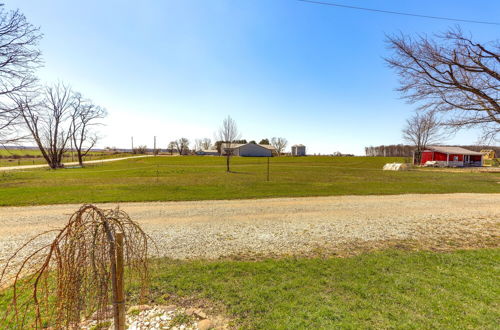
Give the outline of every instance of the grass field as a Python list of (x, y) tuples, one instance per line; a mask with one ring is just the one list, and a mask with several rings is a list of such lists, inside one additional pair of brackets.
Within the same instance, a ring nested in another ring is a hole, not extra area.
[(458, 173), (419, 171), (397, 172), (380, 170), (385, 163), (400, 160), (395, 158), (369, 157), (312, 157), (294, 158), (288, 157), (270, 158), (270, 182), (266, 181), (267, 159), (235, 157), (232, 161), (234, 173), (225, 173), (225, 158), (218, 157), (182, 156), (184, 157), (156, 157), (133, 159), (76, 169), (47, 170), (43, 169), (0, 173), (0, 205), (27, 205), (65, 203), (112, 202), (127, 201), (151, 201), (229, 199), (299, 196), (352, 195), (421, 193), (455, 193), (460, 192), (483, 193), (500, 193), (500, 175), (496, 173)]
[[(500, 315), (498, 279), (500, 275), (500, 249), (483, 249), (444, 253), (389, 250), (368, 253), (348, 258), (320, 258), (310, 259), (296, 258), (253, 261), (177, 261), (167, 260), (157, 261), (153, 271), (151, 292), (149, 297), (152, 304), (167, 304), (174, 303), (189, 306), (199, 303), (205, 306), (212, 306), (215, 313), (221, 313), (232, 319), (235, 326), (248, 329), (264, 329), (405, 328), (493, 329), (497, 326)], [(0, 314), (8, 307), (11, 295), (9, 290), (0, 293)], [(134, 304), (135, 288), (129, 287), (129, 305)]]
[(158, 303), (164, 303), (162, 296), (168, 299), (191, 298), (219, 303), (228, 315), (235, 319), (236, 323), (244, 328), (261, 329), (404, 328), (496, 328), (500, 315), (498, 279), (500, 275), (500, 249), (485, 250), (459, 251), (449, 253), (390, 251), (373, 252), (349, 258), (283, 259), (252, 262), (238, 261), (192, 261), (184, 262), (166, 261), (161, 264), (153, 283), (152, 291)]
[[(41, 153), (39, 150), (25, 149), (10, 149), (0, 148), (0, 167), (10, 166), (29, 165), (46, 164), (46, 162), (43, 158)], [(86, 161), (113, 158), (118, 158), (130, 156), (132, 155), (129, 153), (115, 153), (103, 151), (91, 151), (85, 158)], [(78, 162), (75, 152), (73, 158), (70, 153), (66, 153), (63, 159), (64, 162)]]

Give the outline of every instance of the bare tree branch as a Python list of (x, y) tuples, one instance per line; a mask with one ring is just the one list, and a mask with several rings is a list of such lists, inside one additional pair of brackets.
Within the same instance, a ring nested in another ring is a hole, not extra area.
[(39, 148), (44, 158), (52, 169), (63, 167), (62, 160), (63, 154), (67, 149), (67, 145), (71, 137), (71, 112), (73, 99), (72, 92), (70, 87), (61, 83), (45, 87), (42, 91), (14, 94), (9, 97), (15, 102), (17, 110), (31, 136)]
[(420, 162), (420, 156), (422, 151), (429, 145), (442, 143), (445, 137), (445, 133), (442, 131), (442, 127), (435, 114), (435, 112), (428, 112), (423, 114), (417, 113), (406, 121), (406, 126), (402, 129), (403, 139), (415, 146), (415, 156), (419, 164)]
[(238, 130), (237, 125), (234, 119), (229, 116), (227, 116), (223, 121), (222, 125), (219, 129), (217, 133), (217, 139), (223, 143), (221, 153), (224, 153), (226, 157), (226, 171), (230, 173), (230, 159), (233, 154), (233, 146), (236, 140), (240, 139), (240, 134)]
[(482, 128), (485, 136), (496, 137), (500, 131), (500, 43), (498, 39), (486, 44), (474, 42), (471, 37), (467, 37), (458, 27), (443, 34), (437, 35), (432, 40), (426, 36), (415, 38), (402, 35), (387, 37), (389, 48), (393, 50), (394, 56), (386, 60), (390, 67), (394, 68), (400, 77), (400, 85), (398, 89), (410, 103), (418, 103), (421, 111), (429, 111), (440, 112), (444, 118), (443, 124), (457, 129), (461, 128), (478, 127)]
[(7, 11), (2, 6), (0, 8), (0, 143), (8, 143), (16, 141), (23, 137), (16, 128), (20, 118), (15, 106), (10, 101), (10, 96), (30, 88), (35, 84), (36, 80), (34, 72), (41, 64), (41, 54), (38, 48), (38, 43), (42, 36), (38, 28), (28, 23), (24, 15), (19, 10)]
[(212, 146), (211, 139), (209, 138), (204, 138), (202, 141), (201, 145), (203, 150), (208, 150)]
[(282, 156), (281, 155), (285, 149), (288, 143), (288, 142), (285, 138), (279, 137), (273, 137), (271, 140), (271, 144), (276, 150), (278, 154), (278, 156)]
[(173, 141), (175, 145), (176, 150), (178, 151), (179, 155), (187, 155), (189, 151), (189, 140), (186, 138), (180, 138), (179, 140)]
[(100, 120), (106, 117), (107, 113), (105, 109), (95, 104), (90, 100), (84, 99), (80, 93), (73, 94), (71, 121), (71, 136), (74, 149), (76, 150), (79, 164), (83, 167), (83, 159), (93, 147), (94, 147), (98, 140), (98, 136), (93, 128), (102, 124)]

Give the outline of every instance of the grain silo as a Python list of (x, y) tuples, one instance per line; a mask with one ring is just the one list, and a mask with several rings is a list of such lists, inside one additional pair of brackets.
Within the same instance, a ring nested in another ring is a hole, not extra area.
[(293, 156), (306, 156), (306, 147), (302, 144), (296, 144), (291, 147), (292, 155)]

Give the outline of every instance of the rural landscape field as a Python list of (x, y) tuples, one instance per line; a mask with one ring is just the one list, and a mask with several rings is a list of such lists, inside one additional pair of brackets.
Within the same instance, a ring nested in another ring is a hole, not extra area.
[(139, 2), (115, 1), (15, 1), (0, 4), (0, 330), (49, 329), (115, 330), (344, 329), (498, 329), (500, 322), (500, 76), (499, 3), (460, 1), (373, 1), (366, 5), (345, 0), (217, 1), (176, 0)]
[[(1, 172), (0, 194), (3, 207), (0, 218), (5, 227), (0, 230), (1, 245), (0, 259), (6, 260), (12, 248), (47, 228), (60, 227), (80, 203), (95, 203), (105, 208), (118, 206), (129, 213), (151, 236), (156, 247), (151, 286), (149, 304), (185, 306), (185, 323), (198, 318), (190, 309), (194, 307), (209, 314), (213, 325), (255, 328), (278, 328), (331, 327), (398, 327), (402, 325), (422, 327), (490, 327), (498, 317), (496, 281), (498, 274), (498, 249), (500, 202), (500, 172), (468, 172), (430, 171), (426, 169), (399, 172), (382, 170), (383, 164), (403, 161), (393, 157), (275, 157), (269, 161), (269, 181), (267, 181), (267, 158), (232, 158), (232, 173), (225, 173), (225, 157), (175, 156), (147, 156), (54, 171), (43, 168)], [(7, 289), (0, 297), (6, 309), (12, 297)], [(135, 299), (133, 282), (129, 288), (131, 305)]]
[(74, 203), (84, 203), (140, 201), (156, 201), (230, 199), (340, 195), (404, 194), (411, 193), (490, 193), (499, 192), (500, 175), (496, 173), (449, 173), (444, 171), (434, 172), (425, 171), (397, 172), (381, 171), (384, 164), (403, 160), (396, 158), (372, 157), (313, 157), (299, 158), (285, 157), (273, 158), (270, 162), (270, 178), (267, 182), (267, 158), (233, 158), (233, 173), (226, 173), (224, 169), (225, 157), (207, 157), (187, 156), (179, 157), (159, 156), (132, 159), (127, 161), (92, 164), (84, 168), (66, 169), (54, 172), (43, 169), (14, 172), (1, 172), (0, 177), (0, 204), (5, 206)]

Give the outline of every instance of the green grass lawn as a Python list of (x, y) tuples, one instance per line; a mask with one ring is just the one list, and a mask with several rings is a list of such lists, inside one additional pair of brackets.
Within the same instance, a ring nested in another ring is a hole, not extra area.
[(500, 249), (483, 249), (439, 254), (434, 252), (409, 252), (392, 250), (365, 254), (350, 258), (282, 259), (252, 262), (238, 261), (190, 261), (186, 262), (166, 261), (160, 264), (152, 289), (158, 302), (162, 303), (162, 294), (176, 298), (189, 297), (221, 303), (227, 314), (246, 328), (275, 329), (390, 328), (496, 328), (500, 319), (500, 285)]
[(420, 193), (455, 193), (459, 192), (488, 193), (500, 193), (500, 175), (496, 173), (456, 173), (429, 171), (412, 171), (404, 172), (382, 171), (383, 164), (401, 160), (396, 158), (370, 157), (309, 157), (295, 158), (289, 157), (271, 158), (270, 173), (270, 182), (266, 181), (267, 158), (252, 158), (236, 157), (232, 159), (234, 173), (225, 173), (225, 158), (218, 157), (184, 156), (186, 157), (156, 157), (133, 159), (102, 164), (79, 169), (65, 169), (57, 170), (39, 169), (16, 172), (0, 172), (0, 205), (27, 205), (65, 203), (114, 202), (125, 201), (164, 201), (187, 200), (228, 199), (301, 196), (354, 195)]
[[(216, 314), (220, 313), (230, 318), (236, 327), (250, 329), (308, 329), (407, 328), (490, 329), (497, 328), (500, 317), (500, 287), (498, 283), (500, 276), (500, 249), (483, 249), (439, 253), (426, 251), (412, 252), (400, 250), (388, 250), (368, 253), (348, 258), (304, 258), (270, 259), (258, 261), (184, 261), (162, 260), (156, 261), (152, 273), (151, 291), (149, 298), (151, 304), (182, 304), (190, 307), (200, 302), (204, 305), (211, 305)], [(10, 289), (0, 293), (0, 316), (10, 303)], [(132, 286), (127, 289), (129, 297), (128, 305), (135, 304), (136, 289)]]

